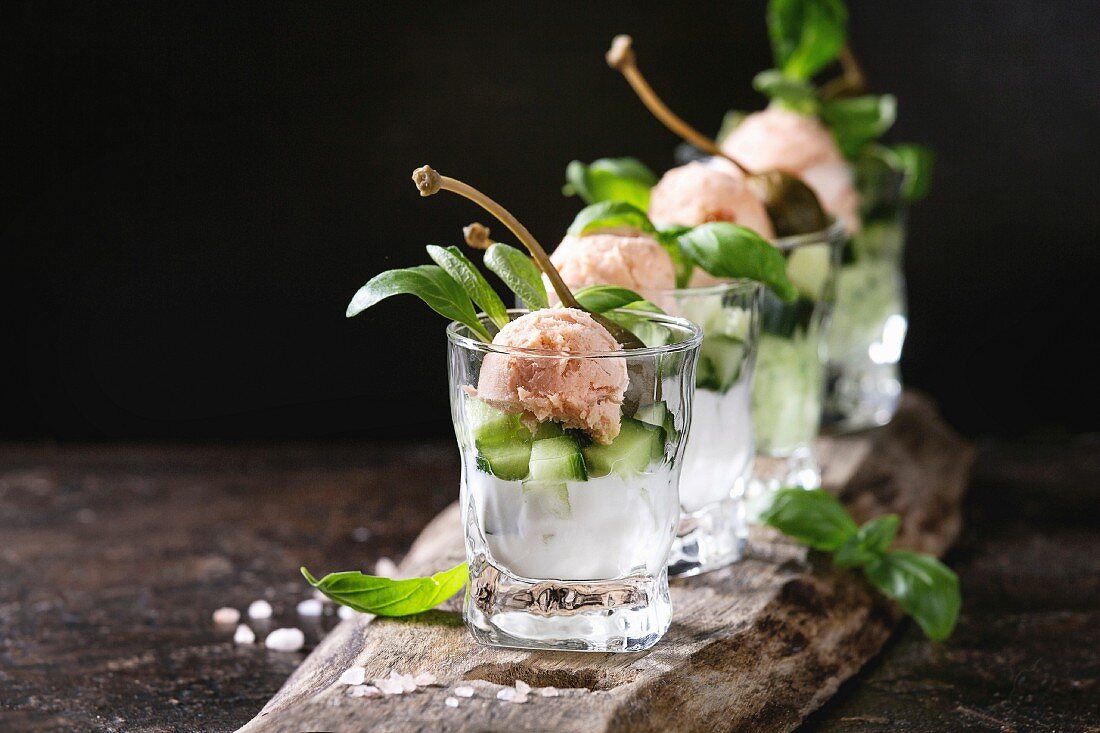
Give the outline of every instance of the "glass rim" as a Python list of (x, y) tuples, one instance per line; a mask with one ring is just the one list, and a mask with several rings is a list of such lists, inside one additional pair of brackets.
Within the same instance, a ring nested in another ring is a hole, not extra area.
[(848, 235), (843, 223), (835, 217), (830, 217), (830, 224), (823, 229), (805, 234), (793, 235), (777, 239), (771, 242), (776, 248), (784, 252), (788, 252), (804, 246), (818, 245), (823, 244), (835, 245), (843, 242)]
[(748, 291), (765, 287), (762, 282), (746, 278), (734, 278), (718, 283), (696, 287), (688, 287), (659, 290), (655, 292), (661, 295), (686, 296), (696, 296), (721, 295), (730, 292)]
[[(450, 343), (463, 348), (488, 354), (493, 353), (505, 355), (568, 359), (580, 358), (589, 359), (645, 357), (685, 352), (699, 347), (703, 337), (702, 329), (694, 323), (681, 317), (641, 310), (619, 308), (614, 311), (637, 316), (666, 325), (681, 328), (691, 335), (686, 339), (662, 346), (604, 351), (564, 353), (550, 350), (503, 346), (484, 342), (461, 333), (461, 329), (468, 329), (467, 325), (453, 320), (446, 328), (447, 339)], [(523, 308), (509, 308), (506, 312), (510, 315), (523, 315), (533, 311)], [(487, 320), (488, 316), (483, 312), (478, 314), (479, 320)]]

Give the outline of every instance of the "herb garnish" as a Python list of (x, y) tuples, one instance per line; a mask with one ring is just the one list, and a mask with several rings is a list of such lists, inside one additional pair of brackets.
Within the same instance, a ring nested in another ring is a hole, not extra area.
[(397, 617), (420, 613), (431, 609), (453, 596), (466, 585), (468, 578), (468, 568), (466, 562), (447, 570), (428, 577), (397, 579), (366, 575), (356, 571), (330, 573), (317, 581), (304, 566), (300, 568), (301, 573), (311, 585), (335, 602), (361, 612), (382, 616)]

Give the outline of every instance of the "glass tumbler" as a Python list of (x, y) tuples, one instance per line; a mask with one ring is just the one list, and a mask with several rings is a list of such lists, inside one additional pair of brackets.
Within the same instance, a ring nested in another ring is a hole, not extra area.
[(828, 339), (828, 372), (825, 423), (840, 430), (852, 431), (887, 424), (896, 410), (902, 389), (898, 366), (907, 329), (906, 290), (902, 263), (905, 242), (907, 205), (901, 193), (903, 175), (877, 157), (869, 157), (854, 166), (860, 191), (862, 227), (846, 245), (837, 279), (836, 304)]
[[(452, 416), (462, 458), (461, 503), (469, 577), (463, 616), (476, 641), (494, 646), (603, 652), (647, 650), (663, 636), (672, 618), (666, 568), (679, 517), (678, 483), (691, 413), (700, 329), (686, 320), (653, 313), (621, 310), (606, 315), (632, 329), (648, 348), (573, 354), (495, 346), (473, 339), (466, 326), (454, 322), (447, 329)], [(477, 398), (478, 381), (503, 372), (521, 380), (519, 390), (529, 389), (550, 400), (581, 400), (569, 385), (596, 383), (600, 373), (624, 373), (629, 380), (619, 412), (619, 432), (608, 445), (597, 443), (586, 434), (550, 420), (539, 422), (532, 413), (511, 414)], [(514, 319), (526, 311), (515, 309), (509, 312)]]
[(787, 303), (766, 289), (761, 296), (761, 332), (752, 391), (752, 410), (756, 433), (757, 454), (749, 489), (750, 516), (757, 497), (783, 487), (817, 488), (820, 484), (820, 469), (812, 443), (821, 425), (826, 356), (826, 334), (835, 297), (836, 275), (845, 238), (844, 228), (835, 221), (829, 228), (820, 232), (777, 240), (775, 244), (785, 255), (788, 276), (798, 291), (797, 301)]
[(752, 471), (755, 445), (751, 408), (751, 388), (760, 328), (759, 309), (762, 286), (753, 281), (736, 281), (713, 286), (679, 289), (660, 294), (658, 302), (668, 311), (698, 324), (703, 332), (695, 378), (695, 394), (691, 414), (690, 438), (684, 455), (680, 481), (681, 519), (670, 558), (670, 575), (691, 575), (719, 568), (741, 559), (747, 533), (742, 500)]

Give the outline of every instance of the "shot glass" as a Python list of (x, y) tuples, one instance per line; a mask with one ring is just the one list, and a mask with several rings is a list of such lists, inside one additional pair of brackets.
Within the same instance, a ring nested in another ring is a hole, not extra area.
[(861, 197), (862, 228), (847, 242), (837, 279), (836, 304), (828, 339), (828, 369), (825, 423), (841, 431), (852, 431), (887, 424), (896, 410), (902, 389), (898, 366), (907, 329), (906, 292), (902, 262), (906, 233), (907, 204), (901, 194), (902, 174), (876, 157), (871, 157), (855, 166)]
[(760, 328), (759, 310), (762, 286), (752, 281), (736, 281), (715, 286), (669, 290), (658, 297), (668, 311), (698, 324), (704, 333), (695, 374), (695, 393), (691, 414), (690, 438), (684, 454), (680, 482), (680, 520), (668, 567), (671, 575), (693, 575), (719, 568), (741, 559), (747, 535), (743, 499), (751, 475), (755, 450), (754, 430), (751, 409), (751, 388)]
[[(453, 322), (447, 330), (452, 414), (462, 460), (461, 504), (470, 577), (464, 604), (464, 618), (476, 641), (494, 646), (603, 652), (644, 650), (657, 643), (672, 619), (666, 565), (679, 518), (678, 477), (690, 422), (696, 363), (701, 336), (700, 328), (683, 319), (638, 311), (606, 314), (631, 328), (649, 347), (642, 349), (571, 354), (496, 346), (473, 339), (465, 326)], [(630, 382), (621, 409), (619, 433), (609, 445), (597, 444), (585, 434), (552, 421), (536, 422), (532, 416), (503, 413), (474, 396), (484, 367), (495, 360), (494, 368), (520, 368), (533, 384), (555, 384), (563, 375), (582, 380), (599, 370), (626, 370)], [(513, 319), (525, 311), (510, 310)]]
[(758, 496), (782, 487), (818, 488), (821, 475), (813, 443), (821, 425), (826, 361), (826, 334), (835, 298), (836, 275), (845, 238), (843, 227), (835, 223), (819, 233), (776, 240), (775, 245), (785, 254), (787, 274), (798, 290), (798, 300), (788, 303), (766, 289), (761, 295), (761, 328), (752, 393), (752, 410), (756, 434), (757, 454), (749, 490), (750, 514)]

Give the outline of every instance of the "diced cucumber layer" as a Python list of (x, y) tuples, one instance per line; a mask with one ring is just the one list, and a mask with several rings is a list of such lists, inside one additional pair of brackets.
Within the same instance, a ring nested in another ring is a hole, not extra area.
[(718, 335), (706, 335), (703, 339), (700, 349), (697, 368), (696, 384), (697, 388), (723, 392), (727, 391), (739, 379), (746, 346), (741, 341)]
[(654, 461), (662, 458), (664, 454), (665, 438), (665, 429), (631, 418), (623, 418), (620, 433), (610, 445), (591, 444), (583, 448), (584, 457), (590, 477), (598, 477), (608, 475), (613, 472), (623, 475), (627, 475), (644, 472)]
[(567, 484), (553, 481), (546, 481), (528, 480), (523, 483), (522, 488), (524, 501), (535, 509), (535, 513), (544, 512), (560, 519), (567, 519), (572, 515)]
[(512, 441), (495, 444), (478, 441), (476, 445), (478, 451), (477, 458), (477, 466), (487, 472), (504, 480), (519, 480), (528, 476), (532, 447), (531, 442)]
[(587, 479), (587, 473), (581, 449), (576, 439), (570, 436), (563, 436), (534, 441), (531, 447), (529, 467), (531, 480), (541, 482), (583, 481)]
[(497, 443), (510, 442), (522, 437), (526, 434), (529, 438), (530, 433), (522, 424), (518, 415), (506, 413), (493, 407), (481, 400), (473, 397), (466, 399), (466, 414), (471, 434), (476, 442)]
[(678, 437), (678, 432), (675, 427), (675, 419), (664, 401), (640, 406), (634, 415), (635, 419), (650, 425), (663, 428), (666, 432), (666, 438), (675, 441)]

